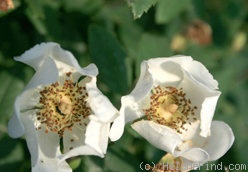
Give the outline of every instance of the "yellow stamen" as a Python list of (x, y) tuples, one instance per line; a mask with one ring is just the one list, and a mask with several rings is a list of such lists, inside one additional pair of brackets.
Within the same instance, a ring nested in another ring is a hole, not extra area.
[(70, 97), (64, 96), (63, 96), (60, 101), (59, 105), (58, 106), (59, 110), (64, 114), (67, 115), (71, 114), (73, 106), (72, 101), (68, 98)]
[(148, 109), (144, 109), (144, 113), (146, 114), (148, 120), (151, 120), (157, 123), (170, 127), (180, 133), (184, 130), (188, 130), (183, 127), (187, 123), (192, 124), (190, 123), (196, 120), (195, 114), (195, 110), (198, 108), (196, 106), (192, 107), (190, 99), (186, 99), (186, 94), (180, 88), (179, 90), (173, 87), (162, 87), (158, 86), (153, 89), (151, 93), (150, 102), (150, 106)]
[[(70, 131), (72, 130), (73, 125), (77, 123), (79, 126), (83, 126), (87, 125), (88, 121), (87, 117), (91, 114), (91, 110), (87, 102), (88, 93), (86, 92), (86, 88), (72, 82), (71, 79), (66, 79), (62, 86), (57, 82), (45, 87), (40, 93), (40, 99), (41, 109), (37, 112), (36, 116), (38, 121), (37, 125), (37, 129), (42, 129), (41, 125), (45, 126), (46, 130), (46, 133), (50, 132), (54, 132), (58, 133), (60, 137), (63, 137), (63, 134), (66, 129)], [(67, 73), (66, 76), (69, 77), (71, 73)]]

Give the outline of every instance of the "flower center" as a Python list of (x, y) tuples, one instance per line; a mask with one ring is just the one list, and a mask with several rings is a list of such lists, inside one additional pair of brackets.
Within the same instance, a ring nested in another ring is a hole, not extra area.
[(143, 110), (146, 115), (146, 118), (162, 125), (164, 125), (176, 130), (178, 133), (182, 133), (182, 130), (187, 131), (187, 129), (183, 126), (186, 124), (190, 124), (197, 119), (195, 116), (195, 111), (197, 108), (196, 106), (192, 107), (191, 102), (191, 100), (186, 98), (186, 94), (183, 92), (182, 88), (178, 89), (174, 87), (164, 87), (158, 86), (153, 89), (152, 88), (150, 99), (150, 104), (149, 108)]
[(41, 129), (42, 123), (46, 128), (46, 133), (50, 132), (54, 132), (58, 133), (61, 138), (63, 137), (63, 133), (67, 128), (70, 132), (75, 123), (81, 126), (85, 125), (86, 126), (88, 122), (88, 118), (87, 117), (91, 114), (91, 110), (87, 102), (88, 95), (86, 91), (86, 86), (80, 86), (76, 83), (73, 83), (71, 79), (66, 79), (62, 86), (57, 82), (45, 87), (40, 93), (40, 100), (41, 108), (36, 115), (38, 123), (37, 124), (37, 129)]

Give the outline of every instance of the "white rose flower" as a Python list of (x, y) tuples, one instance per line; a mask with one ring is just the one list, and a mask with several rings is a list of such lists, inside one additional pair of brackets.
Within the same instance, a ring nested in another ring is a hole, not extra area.
[(175, 56), (168, 58), (155, 58), (142, 62), (141, 67), (141, 72), (140, 77), (133, 91), (128, 95), (122, 97), (121, 101), (122, 105), (120, 111), (120, 115), (113, 124), (110, 133), (110, 137), (112, 141), (119, 139), (123, 132), (125, 123), (136, 120), (131, 126), (135, 130), (149, 142), (158, 148), (170, 153), (175, 157), (182, 157), (185, 163), (189, 164), (193, 162), (203, 163), (207, 161), (215, 160), (224, 155), (233, 143), (234, 139), (233, 133), (230, 127), (223, 122), (217, 121), (212, 122), (213, 117), (217, 101), (221, 93), (218, 90), (218, 83), (201, 63), (188, 56)]
[(111, 103), (98, 89), (96, 85), (96, 77), (98, 73), (97, 68), (93, 63), (82, 69), (75, 58), (71, 53), (60, 48), (59, 44), (53, 43), (43, 43), (34, 47), (15, 59), (16, 60), (27, 64), (34, 68), (36, 72), (35, 74), (22, 93), (16, 98), (15, 105), (15, 112), (8, 125), (8, 132), (11, 137), (16, 138), (25, 135), (28, 147), (31, 155), (32, 171), (36, 172), (40, 171), (44, 172), (56, 171), (72, 171), (64, 159), (79, 155), (95, 155), (103, 157), (107, 148), (110, 124), (118, 114), (117, 110)]

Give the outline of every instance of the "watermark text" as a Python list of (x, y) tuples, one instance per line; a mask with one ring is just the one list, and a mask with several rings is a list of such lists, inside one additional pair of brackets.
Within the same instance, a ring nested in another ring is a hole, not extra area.
[(203, 164), (198, 163), (186, 164), (182, 164), (178, 161), (174, 161), (176, 162), (174, 164), (170, 164), (164, 163), (157, 164), (153, 162), (149, 163), (141, 162), (140, 165), (140, 169), (143, 171), (148, 171), (156, 169), (165, 170), (171, 170), (182, 171), (195, 169), (199, 169), (199, 170), (204, 167), (206, 169), (204, 170), (213, 171), (219, 171), (223, 170), (228, 171), (236, 170), (243, 171), (247, 170), (247, 165), (245, 164), (233, 164), (225, 165), (221, 162), (217, 164), (212, 164), (206, 163), (202, 165)]

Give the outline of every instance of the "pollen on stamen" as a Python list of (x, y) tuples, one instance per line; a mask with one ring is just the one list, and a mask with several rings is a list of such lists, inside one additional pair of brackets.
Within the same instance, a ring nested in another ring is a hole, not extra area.
[(67, 72), (66, 75), (68, 77), (70, 77), (72, 73), (73, 72)]
[(198, 108), (196, 106), (192, 106), (191, 101), (191, 100), (186, 98), (186, 93), (184, 93), (182, 88), (178, 89), (174, 87), (164, 87), (158, 86), (151, 90), (150, 103), (149, 108), (143, 110), (146, 116), (146, 119), (153, 121), (159, 124), (167, 126), (173, 129), (182, 135), (182, 131), (187, 131), (187, 128), (184, 126), (187, 124), (191, 125), (192, 123), (193, 122), (197, 120), (196, 115), (195, 117), (195, 112)]
[[(80, 125), (82, 123), (88, 123), (88, 116), (92, 113), (91, 109), (88, 104), (87, 99), (88, 95), (85, 87), (79, 86), (81, 84), (75, 83), (70, 79), (65, 79), (64, 83), (60, 84), (56, 82), (48, 86), (45, 86), (43, 90), (40, 91), (40, 99), (39, 101), (41, 105), (41, 109), (36, 113), (36, 118), (39, 123), (37, 123), (36, 129), (39, 130), (42, 128), (41, 125), (44, 125), (46, 129), (44, 133), (53, 132), (58, 134), (62, 138), (65, 130), (72, 131), (72, 127), (76, 124)], [(70, 72), (64, 74), (68, 77), (71, 77), (72, 73)]]

